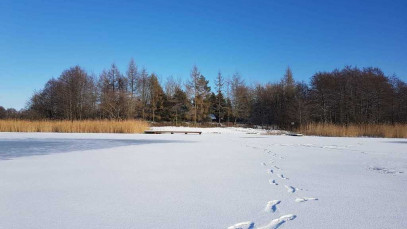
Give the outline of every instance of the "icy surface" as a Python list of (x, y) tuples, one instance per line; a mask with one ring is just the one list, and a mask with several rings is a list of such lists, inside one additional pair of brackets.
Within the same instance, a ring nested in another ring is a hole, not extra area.
[(260, 135), (263, 132), (253, 129), (211, 128), (204, 130), (202, 135), (167, 134), (157, 135), (107, 134), (7, 133), (0, 133), (0, 228), (314, 228), (407, 228), (405, 217), (407, 209), (407, 139), (301, 137)]

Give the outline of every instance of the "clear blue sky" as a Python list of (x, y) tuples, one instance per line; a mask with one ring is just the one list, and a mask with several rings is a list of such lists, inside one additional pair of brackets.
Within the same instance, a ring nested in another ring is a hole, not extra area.
[(197, 65), (208, 79), (212, 80), (219, 69), (228, 77), (236, 71), (240, 72), (248, 83), (276, 81), (280, 79), (288, 65), (292, 68), (296, 80), (308, 81), (314, 72), (334, 69), (349, 65), (361, 67), (378, 66), (388, 75), (395, 74), (407, 82), (407, 0), (370, 1), (354, 0), (326, 0), (308, 1), (282, 0), (248, 1), (234, 0), (222, 1), (218, 0), (192, 1), (149, 0), (135, 1), (76, 1), (1, 0), (0, 5), (0, 105), (7, 107), (23, 108), (34, 90), (40, 90), (49, 78), (58, 76), (62, 71), (70, 66), (79, 65), (92, 73), (98, 74), (115, 62), (124, 73), (131, 56), (139, 66), (145, 66), (149, 72), (155, 72), (164, 79), (170, 75), (186, 79), (193, 65)]

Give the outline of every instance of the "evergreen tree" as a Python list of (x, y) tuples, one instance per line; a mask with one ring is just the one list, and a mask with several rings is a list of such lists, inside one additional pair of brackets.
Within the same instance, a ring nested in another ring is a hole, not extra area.
[(149, 88), (150, 96), (150, 100), (151, 118), (153, 122), (162, 120), (161, 119), (161, 117), (164, 109), (165, 95), (156, 75), (154, 73), (150, 76), (149, 80), (149, 84), (150, 90)]
[(187, 117), (187, 114), (189, 110), (190, 104), (188, 100), (187, 94), (179, 87), (176, 87), (173, 95), (171, 99), (171, 104), (172, 120), (175, 121), (175, 125), (178, 125), (179, 120), (180, 121), (185, 121)]

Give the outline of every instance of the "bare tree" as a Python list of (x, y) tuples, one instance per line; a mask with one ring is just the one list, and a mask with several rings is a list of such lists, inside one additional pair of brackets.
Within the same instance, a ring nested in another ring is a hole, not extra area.
[(127, 73), (127, 78), (129, 86), (129, 90), (131, 94), (131, 96), (133, 99), (136, 93), (137, 85), (138, 71), (137, 66), (135, 63), (133, 58), (132, 58), (129, 63)]
[(138, 79), (137, 87), (140, 95), (141, 104), (142, 114), (142, 118), (144, 119), (146, 118), (145, 114), (145, 110), (148, 102), (149, 102), (149, 77), (146, 69), (143, 66), (143, 68)]
[(165, 82), (165, 93), (168, 97), (172, 97), (174, 95), (177, 88), (181, 88), (181, 80), (179, 79), (174, 79), (174, 77), (172, 76), (168, 76)]
[[(18, 111), (11, 109), (0, 109), (0, 118), (38, 118), (74, 120), (78, 119), (99, 118), (124, 119), (138, 117), (155, 121), (172, 120), (177, 124), (179, 120), (192, 120), (196, 123), (209, 120), (208, 113), (218, 114), (220, 124), (222, 117), (235, 123), (242, 122), (287, 128), (293, 122), (300, 125), (310, 122), (322, 122), (338, 124), (407, 123), (407, 84), (396, 77), (388, 77), (378, 68), (360, 68), (347, 67), (329, 72), (319, 72), (313, 75), (309, 86), (305, 83), (296, 83), (289, 66), (280, 82), (276, 83), (259, 84), (252, 88), (248, 87), (241, 76), (236, 72), (230, 80), (225, 80), (220, 71), (215, 79), (215, 90), (212, 94), (208, 82), (195, 65), (192, 69), (189, 80), (186, 85), (186, 91), (182, 90), (181, 83), (170, 76), (165, 83), (165, 94), (156, 74), (149, 75), (144, 67), (139, 73), (135, 62), (131, 59), (125, 76), (122, 75), (116, 65), (112, 64), (110, 68), (101, 72), (97, 80), (80, 67), (76, 66), (63, 71), (59, 77), (50, 79), (41, 91), (35, 92), (30, 101), (26, 111)], [(225, 99), (223, 93), (227, 94)]]
[(194, 115), (193, 113), (194, 118), (193, 118), (195, 125), (197, 121), (197, 109), (199, 90), (199, 78), (201, 74), (198, 69), (196, 65), (194, 65), (192, 70), (191, 71), (190, 76), (190, 80), (187, 85), (187, 88), (189, 92), (190, 96), (192, 96), (193, 100), (193, 109)]
[(215, 84), (217, 92), (217, 99), (218, 107), (217, 105), (218, 117), (218, 122), (220, 125), (221, 121), (221, 113), (223, 108), (222, 106), (223, 100), (222, 91), (223, 93), (223, 89), (224, 83), (225, 85), (224, 79), (220, 71), (219, 71), (217, 76), (216, 79)]
[(249, 110), (250, 106), (249, 101), (249, 90), (247, 86), (245, 84), (239, 73), (235, 73), (232, 78), (231, 85), (232, 108), (232, 113), (234, 117), (234, 123), (236, 124), (238, 119), (247, 119), (249, 115)]

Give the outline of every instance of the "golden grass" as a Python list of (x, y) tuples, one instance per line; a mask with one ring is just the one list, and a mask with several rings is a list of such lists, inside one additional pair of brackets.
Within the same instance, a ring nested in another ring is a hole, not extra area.
[(393, 125), (387, 124), (376, 124), (354, 125), (348, 125), (348, 126), (329, 124), (320, 124), (312, 123), (303, 126), (298, 129), (298, 132), (307, 135), (327, 136), (350, 137), (358, 137), (362, 136), (371, 137), (399, 138), (407, 138), (407, 124), (397, 124)]
[(127, 120), (123, 121), (107, 120), (95, 120), (73, 121), (38, 121), (16, 120), (0, 120), (0, 132), (50, 132), (73, 133), (141, 133), (145, 130), (149, 128), (148, 122), (137, 120)]

